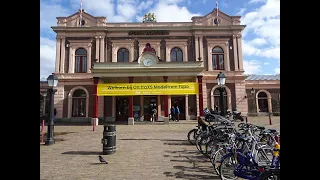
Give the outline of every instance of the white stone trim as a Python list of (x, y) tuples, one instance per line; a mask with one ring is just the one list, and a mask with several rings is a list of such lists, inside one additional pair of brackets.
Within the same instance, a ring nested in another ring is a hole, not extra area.
[(268, 110), (271, 114), (272, 110), (272, 104), (271, 100), (272, 98), (270, 93), (266, 90), (260, 90), (256, 93), (255, 97), (256, 95), (256, 105), (257, 113), (259, 113), (259, 107), (258, 100), (260, 99), (264, 99), (262, 98), (258, 98), (258, 94), (261, 92), (262, 92), (266, 93), (267, 97), (268, 106)]
[[(216, 47), (219, 47), (223, 49), (224, 53), (224, 70), (229, 71), (230, 71), (229, 54), (229, 42), (228, 44), (229, 39), (226, 38), (222, 39), (212, 39), (208, 38), (207, 40), (208, 44), (208, 71), (213, 71), (212, 62), (212, 49)], [(219, 69), (218, 71), (220, 71)]]
[[(231, 96), (231, 91), (226, 85), (225, 87), (227, 95), (227, 103), (228, 109), (230, 109), (231, 111), (232, 107)], [(213, 108), (215, 104), (214, 103), (214, 93), (215, 89), (219, 88), (219, 85), (214, 86), (211, 90), (210, 94), (211, 100), (211, 108)], [(218, 106), (219, 108), (219, 105)]]
[(68, 94), (68, 116), (66, 117), (71, 118), (72, 110), (72, 96), (75, 91), (79, 89), (83, 90), (85, 91), (87, 96), (86, 97), (86, 118), (88, 118), (89, 110), (89, 93), (87, 89), (82, 86), (77, 86), (73, 88), (72, 88)]

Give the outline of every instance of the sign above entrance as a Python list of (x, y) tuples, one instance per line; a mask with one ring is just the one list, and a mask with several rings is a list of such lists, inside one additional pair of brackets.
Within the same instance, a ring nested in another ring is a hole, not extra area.
[(97, 90), (98, 94), (98, 96), (125, 96), (146, 95), (184, 95), (191, 94), (189, 95), (198, 94), (198, 83), (194, 82), (180, 82), (166, 83), (162, 82), (164, 83), (126, 83), (104, 84), (98, 84)]
[(161, 30), (155, 30), (153, 31), (132, 31), (128, 32), (128, 35), (169, 35), (169, 31)]

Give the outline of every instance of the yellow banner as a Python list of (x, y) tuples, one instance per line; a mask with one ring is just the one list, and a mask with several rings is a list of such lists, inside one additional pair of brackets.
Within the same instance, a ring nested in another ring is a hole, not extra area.
[(98, 96), (124, 96), (145, 95), (177, 95), (198, 94), (198, 83), (194, 82), (180, 82), (168, 83), (162, 82), (164, 83), (126, 83), (104, 84), (98, 84), (98, 90), (97, 88)]

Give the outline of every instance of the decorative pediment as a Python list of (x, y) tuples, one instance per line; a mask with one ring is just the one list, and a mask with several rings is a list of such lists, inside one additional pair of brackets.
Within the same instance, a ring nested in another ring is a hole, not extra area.
[(89, 27), (102, 26), (106, 26), (106, 21), (107, 21), (106, 17), (95, 17), (87, 13), (83, 10), (82, 11), (82, 26), (80, 26), (80, 9), (78, 12), (71, 15), (67, 17), (57, 17), (57, 24), (58, 26), (77, 27)]
[[(204, 16), (200, 16), (192, 17), (192, 20), (195, 25), (205, 25), (209, 26), (218, 25), (240, 25), (240, 20), (241, 16), (230, 16), (227, 14), (219, 10), (218, 11), (218, 18), (217, 17), (217, 10), (216, 7), (213, 11), (208, 14)], [(218, 20), (217, 22), (217, 18)]]

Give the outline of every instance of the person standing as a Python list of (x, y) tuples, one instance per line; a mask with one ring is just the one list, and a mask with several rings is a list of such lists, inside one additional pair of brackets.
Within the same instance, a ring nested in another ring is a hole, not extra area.
[(173, 105), (170, 109), (171, 116), (171, 120), (175, 121), (173, 120), (177, 119), (175, 117), (175, 109)]
[(179, 121), (179, 117), (180, 111), (178, 105), (177, 105), (175, 109), (176, 121), (180, 122)]
[(155, 106), (152, 111), (152, 116), (153, 122), (157, 121), (157, 110)]

